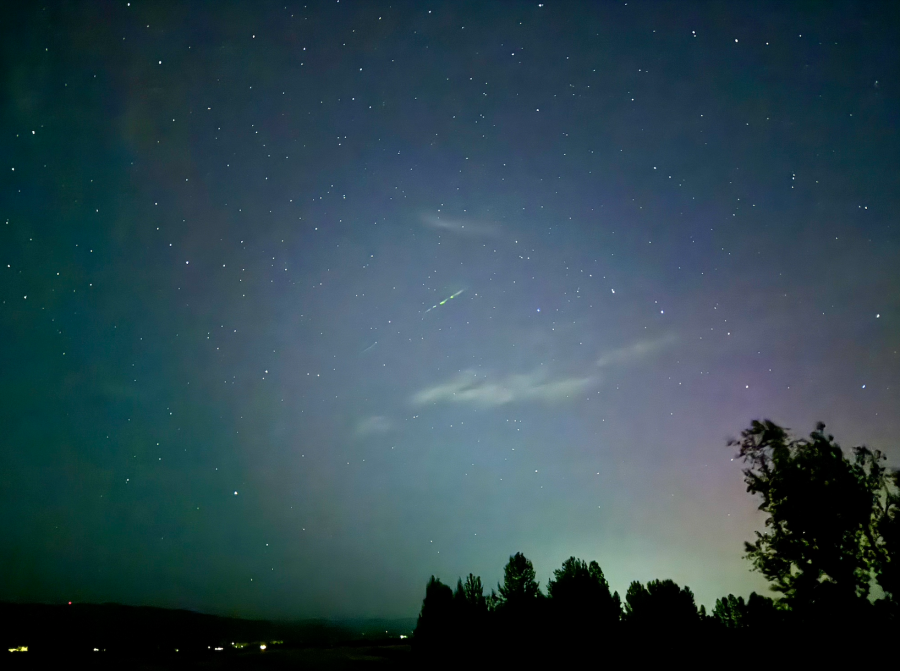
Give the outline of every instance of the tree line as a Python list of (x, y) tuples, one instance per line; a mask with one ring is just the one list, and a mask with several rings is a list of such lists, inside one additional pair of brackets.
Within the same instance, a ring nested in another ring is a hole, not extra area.
[(655, 641), (691, 638), (732, 642), (750, 637), (772, 637), (774, 632), (784, 632), (798, 647), (815, 639), (818, 652), (833, 648), (851, 634), (874, 637), (895, 630), (900, 617), (900, 471), (887, 469), (885, 454), (862, 446), (853, 448), (848, 457), (820, 422), (808, 438), (793, 439), (787, 430), (768, 420), (756, 421), (729, 445), (737, 448), (748, 492), (757, 497), (767, 519), (753, 542), (745, 542), (745, 557), (769, 582), (775, 598), (752, 593), (748, 599), (730, 594), (717, 599), (711, 613), (696, 603), (692, 589), (669, 580), (632, 581), (623, 598), (610, 587), (598, 562), (569, 557), (553, 574), (542, 592), (532, 563), (521, 552), (510, 557), (497, 588), (486, 594), (480, 577), (470, 574), (453, 589), (434, 576), (429, 580), (413, 639), (414, 651), (425, 656), (452, 658), (464, 643), (467, 650), (512, 650), (531, 655), (550, 643), (573, 652), (618, 639), (621, 644), (636, 645), (649, 634)]

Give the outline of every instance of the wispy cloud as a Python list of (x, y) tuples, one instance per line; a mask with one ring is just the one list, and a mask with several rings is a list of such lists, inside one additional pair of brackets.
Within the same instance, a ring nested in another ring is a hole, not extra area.
[(575, 377), (549, 378), (543, 372), (537, 371), (528, 374), (510, 375), (497, 380), (491, 380), (473, 370), (467, 370), (446, 382), (423, 389), (412, 396), (412, 403), (419, 405), (444, 402), (457, 403), (467, 403), (484, 407), (498, 406), (522, 401), (560, 402), (574, 397), (598, 383), (596, 377)]
[(370, 416), (358, 422), (355, 433), (359, 436), (365, 436), (373, 434), (379, 434), (388, 432), (393, 429), (393, 424), (388, 417), (381, 416)]
[[(411, 402), (416, 405), (447, 403), (469, 404), (484, 407), (494, 407), (519, 402), (537, 402), (552, 403), (575, 399), (588, 390), (599, 385), (602, 379), (598, 374), (581, 377), (552, 377), (543, 370), (539, 369), (527, 374), (517, 374), (494, 378), (471, 369), (462, 372), (448, 380), (420, 390), (411, 397)], [(595, 362), (597, 368), (606, 368), (636, 362), (656, 354), (676, 341), (674, 334), (658, 338), (639, 340), (629, 345), (604, 352)]]
[(481, 237), (492, 237), (499, 234), (499, 230), (495, 225), (487, 223), (462, 220), (444, 217), (439, 215), (428, 214), (422, 216), (422, 221), (424, 225), (430, 228), (455, 234), (464, 236)]
[(674, 335), (669, 334), (660, 338), (640, 340), (629, 345), (602, 353), (596, 361), (596, 365), (601, 368), (629, 363), (648, 357), (660, 351), (673, 343), (676, 339)]

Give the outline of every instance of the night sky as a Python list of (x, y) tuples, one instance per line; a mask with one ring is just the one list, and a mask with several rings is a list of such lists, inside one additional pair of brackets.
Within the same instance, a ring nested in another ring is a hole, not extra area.
[(631, 581), (666, 577), (688, 585), (708, 608), (722, 594), (767, 590), (741, 553), (762, 520), (727, 441), (759, 417), (807, 435), (821, 419), (845, 448), (864, 442), (900, 466), (900, 104), (900, 22), (893, 5), (876, 3), (486, 2), (161, 3), (157, 2), (4, 3), (0, 117), (0, 600), (166, 605), (250, 617), (415, 616), (431, 573), (450, 583), (472, 571), (494, 587), (510, 554), (521, 551), (533, 561), (542, 585), (569, 555), (597, 560), (620, 594)]

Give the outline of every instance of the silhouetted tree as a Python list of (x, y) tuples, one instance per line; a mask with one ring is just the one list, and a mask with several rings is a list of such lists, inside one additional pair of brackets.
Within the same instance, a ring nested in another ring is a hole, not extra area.
[(610, 628), (618, 622), (621, 612), (621, 605), (618, 593), (611, 594), (609, 586), (601, 569), (597, 562), (593, 561), (588, 565), (582, 560), (572, 557), (564, 561), (561, 568), (554, 571), (554, 576), (548, 583), (547, 588), (550, 604), (555, 620), (557, 633), (566, 633), (577, 638), (592, 638), (598, 634), (609, 634)]
[(744, 610), (743, 619), (745, 626), (752, 630), (758, 631), (769, 630), (776, 630), (783, 621), (785, 612), (783, 605), (771, 598), (759, 594), (754, 591), (749, 596)]
[(756, 569), (772, 582), (774, 589), (784, 594), (790, 607), (805, 617), (815, 610), (819, 612), (846, 613), (860, 606), (869, 589), (868, 546), (876, 542), (871, 527), (878, 494), (884, 485), (883, 454), (863, 447), (854, 447), (854, 461), (849, 461), (831, 435), (823, 434), (824, 424), (819, 423), (809, 439), (792, 440), (783, 428), (767, 420), (753, 422), (750, 428), (742, 432), (742, 440), (728, 443), (740, 447), (738, 454), (748, 466), (744, 471), (747, 491), (763, 498), (759, 509), (768, 514), (765, 533), (756, 532), (757, 542), (745, 544), (747, 555)]
[(464, 585), (461, 580), (458, 580), (457, 589), (454, 598), (460, 601), (466, 609), (472, 612), (487, 612), (487, 605), (483, 590), (481, 578), (470, 573)]
[(717, 600), (713, 610), (713, 617), (718, 623), (727, 628), (732, 629), (742, 628), (746, 625), (744, 618), (746, 606), (743, 597), (735, 597), (732, 593)]
[(641, 611), (649, 599), (649, 593), (646, 587), (638, 581), (633, 581), (629, 586), (626, 592), (624, 609), (625, 608), (624, 619), (633, 620), (635, 611)]
[(780, 623), (782, 612), (771, 598), (752, 592), (745, 603), (743, 597), (736, 597), (730, 594), (717, 600), (714, 608), (712, 617), (719, 625), (729, 629), (752, 629), (758, 631), (770, 629)]
[(532, 563), (520, 552), (512, 556), (504, 569), (504, 582), (498, 586), (498, 598), (500, 607), (516, 607), (529, 603), (538, 599), (542, 596)]
[(432, 575), (426, 586), (426, 593), (414, 633), (413, 643), (418, 651), (434, 652), (449, 645), (455, 632), (456, 623), (453, 592), (450, 587), (444, 584)]
[(488, 605), (484, 595), (481, 578), (470, 573), (465, 583), (459, 578), (453, 599), (455, 623), (454, 634), (462, 640), (470, 642), (483, 639), (486, 634), (488, 610)]
[(496, 627), (495, 632), (506, 648), (507, 653), (518, 659), (526, 653), (537, 637), (544, 633), (544, 622), (543, 595), (540, 591), (532, 563), (521, 553), (511, 556), (504, 570), (504, 579), (497, 589), (494, 620)]
[(673, 580), (652, 580), (645, 586), (636, 581), (632, 582), (627, 591), (625, 602), (625, 619), (631, 626), (644, 628), (662, 633), (693, 627), (699, 623), (700, 619), (693, 593), (688, 586), (680, 588)]
[(885, 593), (885, 605), (890, 606), (887, 610), (888, 615), (895, 618), (900, 617), (900, 471), (896, 470), (886, 476), (883, 495), (877, 506), (872, 545), (873, 564), (877, 581)]

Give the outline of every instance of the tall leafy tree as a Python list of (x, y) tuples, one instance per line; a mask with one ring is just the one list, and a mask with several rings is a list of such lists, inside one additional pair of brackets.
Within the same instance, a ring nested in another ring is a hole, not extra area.
[(742, 620), (745, 626), (758, 631), (765, 629), (775, 630), (783, 623), (785, 610), (781, 605), (770, 597), (761, 595), (754, 591), (750, 594), (743, 612)]
[(547, 586), (548, 595), (556, 613), (564, 615), (568, 621), (582, 623), (587, 627), (599, 627), (611, 625), (619, 620), (621, 609), (618, 593), (613, 594), (598, 563), (593, 560), (589, 565), (583, 560), (571, 557), (564, 561), (560, 569), (556, 569)]
[(632, 621), (636, 618), (636, 613), (643, 611), (649, 599), (649, 593), (646, 587), (638, 581), (633, 581), (629, 586), (626, 592), (625, 601), (625, 620)]
[(432, 575), (426, 586), (426, 592), (414, 634), (413, 643), (419, 650), (432, 651), (439, 647), (447, 645), (455, 627), (455, 612), (453, 594), (451, 588)]
[(730, 629), (736, 629), (745, 627), (744, 614), (746, 607), (743, 597), (735, 597), (732, 593), (717, 600), (712, 613), (713, 618), (721, 625)]
[(781, 621), (781, 613), (772, 599), (752, 591), (746, 603), (742, 597), (736, 597), (730, 594), (717, 600), (712, 615), (713, 619), (720, 625), (730, 629), (743, 629), (748, 628), (761, 631), (765, 628), (773, 629)]
[(894, 616), (900, 615), (900, 471), (896, 470), (886, 477), (883, 493), (879, 499), (875, 519), (872, 547), (873, 564), (878, 583), (885, 593), (886, 601), (891, 605)]
[(636, 581), (632, 582), (626, 593), (625, 620), (630, 624), (644, 626), (659, 630), (670, 629), (680, 629), (698, 624), (700, 619), (692, 590), (688, 587), (679, 587), (673, 580), (652, 580), (645, 586)]
[(504, 579), (502, 584), (498, 585), (498, 598), (501, 606), (516, 606), (537, 600), (542, 596), (532, 563), (520, 552), (512, 556), (504, 569)]
[(540, 635), (544, 633), (544, 619), (545, 613), (543, 596), (540, 591), (532, 563), (521, 552), (511, 556), (504, 570), (503, 582), (498, 585), (497, 594), (491, 596), (494, 602), (496, 633), (506, 646), (509, 653), (518, 656), (532, 648)]
[(472, 645), (477, 643), (484, 636), (487, 625), (488, 605), (484, 595), (481, 578), (470, 573), (465, 582), (459, 579), (453, 598), (454, 606), (454, 636), (460, 641), (467, 640), (470, 650)]
[(846, 458), (833, 436), (824, 434), (824, 424), (819, 423), (808, 439), (792, 439), (782, 427), (767, 420), (754, 421), (740, 439), (728, 442), (739, 447), (738, 455), (747, 466), (744, 470), (747, 491), (762, 498), (759, 509), (767, 514), (764, 532), (756, 532), (756, 542), (745, 544), (747, 556), (756, 569), (772, 582), (774, 589), (782, 593), (793, 608), (800, 609), (827, 604), (847, 604), (868, 594), (870, 573), (868, 558), (880, 542), (872, 532), (873, 512), (884, 482), (883, 454), (863, 447), (854, 448), (852, 461)]
[(475, 576), (470, 573), (464, 585), (459, 581), (457, 590), (462, 592), (462, 598), (469, 609), (479, 612), (487, 610), (486, 600), (483, 591), (483, 586), (480, 576)]

